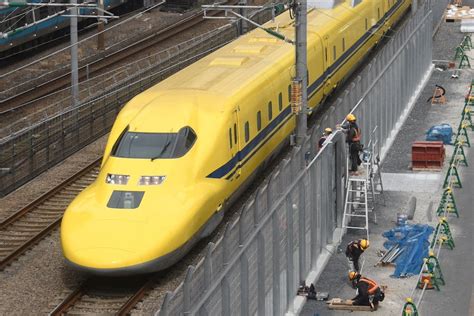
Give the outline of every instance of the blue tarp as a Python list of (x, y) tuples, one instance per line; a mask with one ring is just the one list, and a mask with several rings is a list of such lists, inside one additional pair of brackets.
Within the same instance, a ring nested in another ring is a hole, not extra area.
[(444, 144), (451, 144), (452, 134), (452, 129), (450, 125), (445, 123), (444, 124), (432, 126), (427, 132), (426, 135), (426, 140), (429, 141), (443, 141)]
[(392, 276), (399, 278), (418, 274), (422, 268), (423, 258), (428, 257), (429, 247), (430, 243), (429, 238), (434, 230), (434, 228), (428, 225), (415, 224), (417, 225), (406, 225), (394, 228), (381, 234), (388, 239), (384, 244), (385, 249), (390, 249), (394, 244), (404, 250), (395, 260), (396, 268)]

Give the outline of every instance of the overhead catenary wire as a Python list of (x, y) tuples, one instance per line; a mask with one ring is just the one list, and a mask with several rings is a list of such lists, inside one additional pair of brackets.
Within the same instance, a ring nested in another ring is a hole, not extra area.
[[(82, 104), (83, 105), (96, 101), (101, 98), (106, 98), (115, 94), (120, 91), (127, 89), (131, 86), (142, 80), (150, 78), (159, 74), (164, 73), (174, 68), (192, 60), (197, 57), (208, 54), (209, 53), (231, 42), (233, 40), (229, 40), (202, 52), (196, 54), (179, 62), (177, 62), (170, 66), (162, 69), (160, 71), (141, 78), (129, 84), (122, 87), (117, 88), (102, 95), (100, 97), (94, 98)], [(37, 126), (41, 124), (46, 120), (58, 117), (64, 113), (74, 108), (75, 107), (69, 106), (61, 111), (55, 114), (40, 121), (35, 122), (29, 126), (8, 135), (2, 138), (0, 138), (0, 142), (4, 142), (10, 138), (17, 135), (25, 130), (32, 129)], [(1, 129), (1, 131), (11, 129), (11, 125)]]
[[(149, 60), (149, 59), (160, 55), (170, 50), (170, 48), (163, 50), (139, 59), (130, 64), (126, 64), (124, 65), (109, 71), (107, 71), (97, 76), (81, 81), (80, 85), (82, 85), (99, 80), (101, 77), (106, 78), (110, 78), (110, 76), (117, 75), (138, 64), (143, 61)], [(61, 93), (65, 91), (70, 90), (70, 86), (69, 86), (45, 95), (37, 99), (32, 100), (22, 104), (18, 107), (23, 107), (30, 104), (34, 103)], [(219, 32), (220, 30), (229, 27), (227, 26), (222, 26), (218, 28), (207, 33), (201, 35), (201, 39), (211, 38), (214, 34)], [(64, 98), (45, 108), (43, 110), (47, 111), (47, 110), (56, 106), (59, 104), (68, 100), (68, 98)], [(195, 41), (195, 38), (189, 40), (179, 44), (180, 45), (186, 45)], [(5, 114), (12, 110), (8, 110), (5, 112), (0, 112), (0, 115)], [(83, 92), (88, 90), (91, 88), (87, 88), (80, 90)], [(24, 121), (24, 118), (20, 119)], [(15, 110), (16, 108), (12, 109)]]
[[(98, 35), (108, 31), (116, 27), (128, 22), (133, 19), (142, 14), (156, 8), (156, 7), (160, 6), (166, 2), (164, 0), (159, 3), (154, 5), (131, 17), (125, 20), (113, 25), (104, 31), (98, 32), (84, 39), (80, 40), (77, 44), (79, 44), (95, 37)], [(40, 58), (32, 62), (19, 67), (15, 69), (0, 75), (0, 79), (12, 74), (16, 72), (17, 71), (24, 69), (33, 65), (43, 60), (53, 56), (63, 51), (70, 49), (73, 45), (69, 45), (59, 50), (47, 55)]]

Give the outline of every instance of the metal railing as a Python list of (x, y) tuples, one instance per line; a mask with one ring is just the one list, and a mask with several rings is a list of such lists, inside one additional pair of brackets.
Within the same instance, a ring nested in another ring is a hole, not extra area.
[[(195, 266), (189, 267), (184, 281), (175, 291), (167, 293), (157, 315), (197, 314), (202, 315), (281, 315), (293, 308), (293, 300), (300, 282), (322, 269), (329, 255), (327, 248), (339, 242), (342, 232), (341, 228), (344, 197), (344, 180), (346, 176), (346, 149), (343, 133), (337, 130), (310, 162), (305, 164), (305, 154), (308, 148), (315, 151), (321, 128), (317, 126), (303, 147), (296, 148), (288, 159), (283, 160), (271, 177), (257, 191), (256, 195), (245, 204), (238, 219), (226, 228), (223, 236), (214, 244), (209, 244), (204, 258)], [(364, 75), (358, 78), (322, 119), (323, 126), (333, 126), (344, 118), (351, 110), (359, 116), (359, 123), (364, 135), (369, 135), (376, 125), (377, 152), (386, 153), (393, 137), (431, 72), (431, 37), (432, 31), (431, 10), (425, 4), (408, 23), (398, 31), (370, 65)]]

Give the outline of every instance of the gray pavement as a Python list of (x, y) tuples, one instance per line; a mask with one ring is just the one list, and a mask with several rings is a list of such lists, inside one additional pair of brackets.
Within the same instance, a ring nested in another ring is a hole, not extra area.
[[(464, 70), (459, 79), (452, 79), (449, 71), (439, 71), (435, 70), (413, 110), (399, 133), (382, 166), (382, 175), (385, 186), (385, 205), (377, 205), (377, 224), (370, 222), (370, 232), (371, 246), (362, 257), (365, 259), (362, 274), (377, 280), (379, 284), (388, 286), (385, 299), (376, 313), (383, 315), (401, 315), (402, 306), (416, 284), (416, 277), (400, 279), (389, 277), (394, 272), (394, 267), (373, 267), (379, 258), (376, 254), (376, 249), (383, 249), (382, 245), (385, 240), (380, 233), (395, 227), (397, 214), (407, 209), (409, 199), (413, 196), (417, 198), (417, 209), (412, 223), (427, 223), (435, 227), (437, 219), (435, 212), (441, 196), (442, 184), (454, 146), (446, 145), (446, 157), (444, 169), (440, 172), (414, 172), (410, 171), (411, 145), (414, 140), (425, 140), (425, 132), (435, 124), (448, 123), (456, 130), (461, 118), (461, 111), (464, 104), (464, 96), (474, 75), (473, 70)], [(466, 150), (470, 167), (460, 167), (463, 189), (455, 189), (454, 193), (460, 214), (460, 219), (450, 217), (449, 221), (456, 245), (455, 250), (441, 249), (440, 262), (445, 277), (446, 285), (442, 287), (440, 292), (433, 290), (427, 291), (420, 306), (420, 315), (474, 315), (473, 273), (470, 269), (474, 261), (472, 249), (473, 237), (473, 230), (474, 158), (474, 148)], [(316, 291), (329, 292), (330, 297), (352, 298), (356, 293), (350, 286), (347, 278), (348, 264), (343, 252), (341, 248), (332, 255), (326, 268), (316, 284)], [(451, 23), (447, 24), (443, 22), (435, 38), (434, 51), (434, 59), (451, 59), (456, 45), (460, 43), (464, 35), (459, 30), (460, 23)], [(330, 311), (324, 302), (310, 301), (306, 303), (300, 315), (339, 315), (351, 313), (347, 311)], [(433, 94), (434, 84), (439, 84), (447, 89), (447, 105), (433, 105), (425, 101)], [(364, 237), (364, 231), (349, 231), (341, 243), (343, 249), (350, 240)], [(429, 203), (433, 202), (433, 209), (429, 215)], [(474, 132), (470, 132), (470, 139), (474, 142)], [(363, 312), (354, 312), (359, 315), (370, 314)]]

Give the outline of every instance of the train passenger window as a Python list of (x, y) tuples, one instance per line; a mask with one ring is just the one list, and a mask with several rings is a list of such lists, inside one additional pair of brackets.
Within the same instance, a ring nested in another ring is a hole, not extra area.
[(344, 53), (345, 49), (345, 38), (342, 38), (342, 50)]
[(333, 49), (333, 60), (336, 61), (337, 54), (336, 53), (336, 47), (334, 44)]
[(249, 128), (249, 124), (248, 120), (245, 124), (245, 141), (248, 142), (249, 140), (250, 133)]
[(261, 111), (258, 111), (257, 114), (257, 130), (260, 131), (261, 127)]
[(181, 157), (191, 149), (195, 142), (197, 137), (194, 131), (189, 127), (182, 127), (178, 133), (160, 133), (126, 132), (118, 139), (112, 151), (112, 155), (116, 157), (128, 158), (152, 159), (150, 160), (161, 159), (177, 158)]
[(271, 121), (272, 119), (272, 104), (271, 100), (268, 104), (268, 120)]
[(327, 51), (327, 47), (325, 47), (325, 59), (327, 63), (328, 59), (328, 57), (327, 54), (328, 56)]
[(283, 105), (282, 97), (282, 93), (280, 91), (279, 95), (278, 100), (279, 98), (279, 111), (282, 111)]
[(230, 141), (229, 145), (230, 143), (230, 148), (232, 148), (233, 141), (232, 140), (232, 130), (233, 129), (229, 128), (229, 143)]
[(366, 17), (365, 20), (365, 29), (368, 30), (368, 21)]
[(377, 8), (378, 12), (378, 20), (380, 20), (380, 8)]

